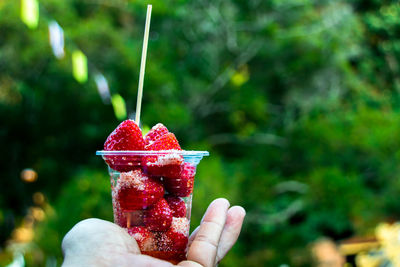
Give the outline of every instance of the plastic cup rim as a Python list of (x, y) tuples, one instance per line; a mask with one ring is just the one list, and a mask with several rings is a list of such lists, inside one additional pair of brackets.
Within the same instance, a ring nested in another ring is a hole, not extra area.
[(209, 156), (209, 152), (207, 151), (182, 150), (167, 150), (157, 151), (151, 150), (153, 151), (139, 150), (126, 150), (112, 151), (98, 150), (100, 151), (96, 151), (96, 155), (101, 156), (143, 156), (160, 155), (175, 154), (185, 156), (201, 156), (201, 157), (205, 156)]

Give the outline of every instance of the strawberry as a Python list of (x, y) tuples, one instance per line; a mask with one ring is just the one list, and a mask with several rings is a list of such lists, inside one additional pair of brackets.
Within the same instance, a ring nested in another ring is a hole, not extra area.
[(146, 150), (153, 150), (157, 151), (164, 150), (181, 150), (181, 148), (174, 134), (172, 133), (168, 133), (161, 136), (152, 143), (146, 146)]
[(108, 136), (104, 144), (104, 150), (110, 151), (119, 150), (144, 150), (145, 145), (141, 130), (136, 123), (132, 120), (125, 120), (119, 124), (115, 130)]
[(121, 173), (116, 186), (114, 190), (114, 196), (117, 200), (120, 206), (123, 211), (132, 211), (146, 208), (157, 202), (164, 194), (164, 190), (163, 186), (159, 182), (152, 179), (147, 176), (139, 169), (139, 170)]
[(127, 229), (128, 234), (132, 236), (136, 241), (141, 251), (151, 251), (155, 249), (155, 238), (154, 234), (144, 227), (137, 226), (139, 227), (132, 227)]
[[(145, 143), (140, 129), (136, 123), (132, 120), (125, 120), (117, 126), (117, 127), (107, 138), (104, 144), (104, 150), (110, 151), (123, 150), (145, 150)], [(113, 169), (121, 172), (126, 171), (137, 169), (140, 162), (136, 157), (128, 156), (107, 156), (105, 160), (109, 166)]]
[(172, 219), (172, 211), (169, 206), (166, 200), (162, 198), (161, 200), (160, 200), (149, 209), (145, 212), (144, 219), (144, 223), (148, 229), (152, 230), (153, 231), (165, 231), (169, 229), (171, 225)]
[(186, 207), (185, 203), (181, 198), (172, 196), (168, 196), (165, 198), (168, 203), (169, 207), (171, 208), (173, 217), (185, 217), (186, 215)]
[(190, 195), (193, 191), (194, 178), (196, 169), (196, 167), (187, 162), (183, 164), (183, 168), (181, 173), (179, 177), (177, 178), (164, 178), (164, 184), (165, 188), (171, 195), (181, 197), (186, 197)]
[(146, 135), (144, 138), (145, 142), (146, 147), (147, 146), (151, 144), (157, 140), (157, 139), (166, 134), (170, 132), (168, 130), (163, 124), (159, 123), (152, 127), (152, 128)]
[(176, 153), (172, 153), (164, 154), (166, 155), (148, 156), (144, 157), (142, 162), (143, 168), (149, 175), (161, 177), (161, 176), (166, 177), (179, 177), (180, 173), (181, 173), (184, 161), (182, 156)]
[(181, 150), (180, 146), (174, 134), (172, 133), (167, 133), (160, 137), (152, 143), (146, 146), (146, 150), (161, 151), (172, 150), (171, 152), (164, 155), (152, 156), (148, 156), (143, 158), (143, 162), (142, 164), (145, 171), (151, 175), (156, 176), (175, 177), (179, 176), (182, 169), (183, 157), (177, 153), (174, 153), (173, 150)]
[(116, 198), (112, 198), (113, 209), (114, 219), (115, 224), (119, 225), (121, 227), (125, 228), (127, 224), (127, 219), (124, 212), (121, 209), (118, 202), (114, 199)]
[(188, 242), (189, 226), (189, 221), (185, 218), (179, 218), (173, 217), (170, 229), (163, 233), (159, 233), (157, 245), (159, 250), (166, 251), (185, 251)]

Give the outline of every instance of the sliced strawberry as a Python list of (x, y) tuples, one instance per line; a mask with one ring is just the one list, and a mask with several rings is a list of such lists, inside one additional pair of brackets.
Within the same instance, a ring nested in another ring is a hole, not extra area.
[(189, 227), (189, 221), (185, 218), (179, 218), (173, 217), (170, 229), (163, 233), (159, 233), (157, 240), (157, 245), (159, 250), (164, 251), (185, 251), (187, 246), (188, 241)]
[(155, 238), (154, 234), (144, 227), (132, 227), (127, 229), (127, 231), (136, 241), (141, 251), (150, 251), (155, 250)]
[(194, 178), (196, 169), (196, 167), (191, 164), (187, 162), (183, 164), (183, 169), (179, 177), (177, 178), (164, 178), (164, 184), (165, 188), (171, 195), (181, 197), (186, 197), (190, 195), (193, 191)]
[[(140, 129), (136, 123), (132, 120), (126, 120), (121, 123), (118, 126), (107, 138), (104, 144), (104, 150), (110, 151), (127, 150), (145, 150), (145, 143)], [(121, 172), (126, 171), (137, 169), (140, 164), (140, 160), (136, 157), (124, 156), (107, 156), (106, 161), (109, 166), (113, 169)]]
[(140, 170), (137, 170), (128, 172), (121, 173), (115, 188), (115, 194), (114, 196), (117, 200), (120, 206), (123, 211), (131, 211), (143, 209), (148, 207), (157, 202), (164, 194), (164, 188), (159, 182), (152, 179), (147, 176)]
[(143, 157), (143, 161), (142, 165), (145, 172), (152, 176), (175, 177), (179, 177), (183, 167), (184, 160), (182, 156), (177, 153), (172, 152), (164, 155), (154, 156), (149, 156)]
[(168, 196), (165, 198), (168, 203), (169, 207), (171, 208), (173, 217), (185, 217), (186, 215), (186, 205), (184, 201), (181, 198), (172, 196)]
[(152, 127), (152, 128), (146, 135), (144, 138), (145, 142), (146, 147), (147, 146), (153, 143), (162, 136), (169, 133), (168, 129), (163, 125), (164, 124), (159, 123)]
[(172, 219), (172, 211), (169, 206), (166, 200), (162, 198), (148, 210), (145, 212), (144, 219), (144, 223), (148, 229), (152, 230), (153, 231), (165, 231), (169, 229), (171, 225)]
[(157, 151), (164, 150), (181, 150), (181, 148), (174, 134), (172, 133), (168, 133), (159, 137), (157, 140), (150, 144), (145, 147), (147, 151), (148, 150), (153, 150)]
[[(176, 177), (179, 175), (182, 169), (183, 157), (177, 153), (172, 152), (164, 155), (144, 157), (142, 165), (145, 171), (151, 175), (155, 176)], [(146, 150), (158, 151), (175, 150), (181, 150), (178, 141), (173, 133), (167, 133), (160, 137), (155, 141), (149, 145), (146, 146)]]

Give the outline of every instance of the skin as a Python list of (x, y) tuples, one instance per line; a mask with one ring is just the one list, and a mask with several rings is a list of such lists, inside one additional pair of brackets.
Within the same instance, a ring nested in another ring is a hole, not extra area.
[[(122, 228), (110, 222), (97, 219), (88, 219), (78, 223), (67, 233), (62, 242), (62, 246), (64, 257), (63, 267), (78, 266), (151, 266), (166, 267), (175, 266), (170, 263), (145, 255), (141, 255), (136, 241)], [(200, 224), (193, 232), (189, 238), (187, 260), (179, 263), (178, 266), (191, 267), (207, 267), (216, 266), (223, 258), (236, 242), (241, 230), (243, 221), (245, 216), (245, 210), (239, 206), (230, 207), (228, 200), (221, 198), (213, 201), (209, 206), (202, 219)]]

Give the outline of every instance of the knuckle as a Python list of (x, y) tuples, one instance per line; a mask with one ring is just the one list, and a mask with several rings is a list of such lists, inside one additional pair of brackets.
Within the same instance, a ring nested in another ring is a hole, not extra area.
[(196, 240), (198, 242), (205, 243), (212, 246), (213, 248), (217, 249), (218, 247), (218, 240), (213, 239), (215, 238), (210, 238), (208, 235), (202, 234), (201, 233), (197, 235)]

